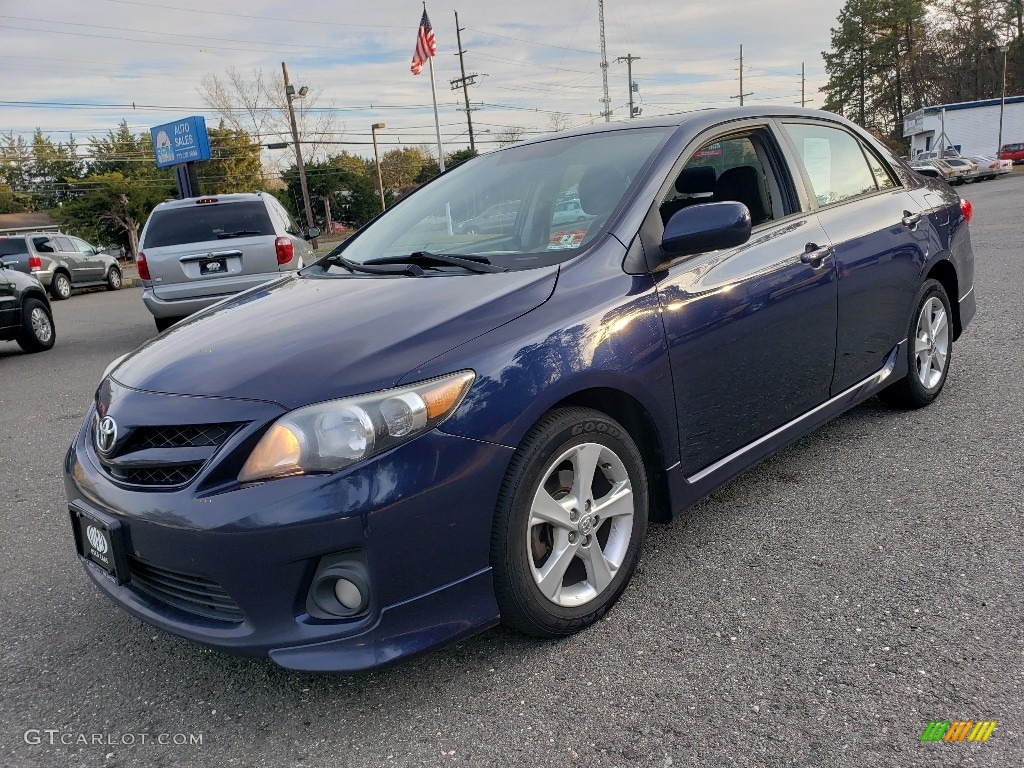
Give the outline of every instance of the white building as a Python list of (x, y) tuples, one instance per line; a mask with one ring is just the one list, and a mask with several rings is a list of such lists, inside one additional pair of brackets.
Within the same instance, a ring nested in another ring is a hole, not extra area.
[[(943, 112), (945, 110), (945, 124), (946, 148), (955, 147), (964, 155), (993, 155), (998, 151), (999, 131), (1000, 99), (983, 100), (927, 107), (910, 114), (905, 118), (903, 136), (911, 139), (910, 158), (915, 157), (920, 152), (939, 148), (939, 137), (942, 132)], [(1024, 142), (1024, 95), (1005, 98), (1005, 109), (1003, 117), (1002, 144)]]

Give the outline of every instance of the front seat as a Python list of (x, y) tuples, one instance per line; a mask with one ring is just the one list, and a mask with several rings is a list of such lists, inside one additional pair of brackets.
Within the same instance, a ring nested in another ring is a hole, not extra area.
[(762, 180), (758, 170), (752, 166), (739, 166), (725, 170), (716, 182), (712, 202), (728, 201), (739, 202), (745, 205), (750, 213), (753, 227), (767, 220), (769, 216)]
[[(711, 201), (706, 195), (710, 195), (714, 192), (716, 184), (716, 169), (711, 166), (695, 166), (684, 168), (681, 172), (674, 185), (676, 192), (685, 196), (670, 200), (662, 204), (659, 209), (663, 224), (666, 224), (673, 214), (687, 206)], [(694, 197), (701, 194), (703, 197)]]

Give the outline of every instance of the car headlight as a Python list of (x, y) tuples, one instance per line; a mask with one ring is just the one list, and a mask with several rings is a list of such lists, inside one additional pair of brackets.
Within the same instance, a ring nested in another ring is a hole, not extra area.
[(249, 456), (238, 477), (239, 483), (313, 472), (333, 472), (391, 448), (437, 426), (455, 411), (475, 379), (475, 372), (464, 371), (416, 384), (369, 394), (321, 403), (297, 409), (278, 419), (265, 434)]

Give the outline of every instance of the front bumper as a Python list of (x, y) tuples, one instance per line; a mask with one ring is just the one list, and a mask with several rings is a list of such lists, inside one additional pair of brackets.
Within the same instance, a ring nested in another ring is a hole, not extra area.
[[(66, 457), (65, 483), (69, 504), (119, 521), (125, 530), (126, 557), (138, 568), (181, 574), (219, 584), (245, 618), (232, 624), (189, 613), (140, 589), (141, 577), (133, 576), (122, 586), (79, 554), (92, 581), (127, 612), (168, 632), (235, 655), (266, 656), (286, 668), (310, 671), (357, 671), (373, 668), (457, 639), (495, 624), (498, 618), (489, 565), (490, 531), (497, 494), (512, 449), (441, 433), (436, 430), (345, 471), (331, 475), (291, 477), (246, 487), (213, 483), (223, 456), (257, 438), (267, 420), (228, 442), (185, 488), (131, 488), (111, 478), (99, 461), (91, 440), (91, 412)], [(370, 603), (364, 615), (344, 620), (318, 620), (306, 612), (306, 596), (321, 556), (352, 550), (364, 556), (369, 571)], [(158, 404), (166, 395), (133, 393), (130, 397)]]

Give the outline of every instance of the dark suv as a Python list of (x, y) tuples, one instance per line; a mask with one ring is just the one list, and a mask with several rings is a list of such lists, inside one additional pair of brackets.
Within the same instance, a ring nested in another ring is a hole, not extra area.
[(100, 251), (82, 239), (60, 233), (38, 232), (24, 235), (0, 237), (0, 259), (10, 264), (12, 268), (33, 276), (48, 290), (54, 299), (59, 300), (69, 298), (73, 289), (96, 286), (105, 286), (110, 290), (119, 290), (122, 283), (121, 269), (116, 258)]
[(13, 260), (0, 259), (0, 341), (16, 341), (25, 352), (39, 352), (51, 349), (55, 342), (55, 331), (52, 315), (45, 291), (38, 280), (13, 269)]

